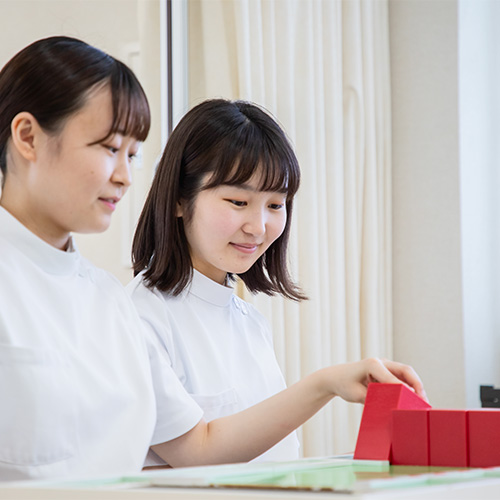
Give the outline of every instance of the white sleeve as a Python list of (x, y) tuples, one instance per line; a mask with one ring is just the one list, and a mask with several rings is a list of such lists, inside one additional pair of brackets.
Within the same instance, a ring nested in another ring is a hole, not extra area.
[(184, 434), (193, 428), (201, 419), (204, 412), (186, 391), (171, 367), (166, 355), (154, 337), (146, 331), (149, 356), (157, 409), (157, 420), (151, 446), (172, 440)]
[(159, 444), (177, 438), (192, 429), (201, 419), (203, 415), (203, 411), (187, 392), (171, 367), (171, 362), (167, 351), (162, 340), (169, 336), (170, 326), (162, 300), (152, 291), (147, 288), (136, 278), (127, 288), (142, 321), (148, 349), (157, 408), (157, 421), (151, 445)]

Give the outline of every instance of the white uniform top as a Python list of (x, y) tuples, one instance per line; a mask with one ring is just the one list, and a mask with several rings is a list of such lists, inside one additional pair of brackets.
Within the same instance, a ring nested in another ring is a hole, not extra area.
[[(255, 308), (235, 295), (232, 288), (220, 285), (195, 270), (192, 283), (180, 296), (173, 297), (156, 289), (151, 290), (145, 286), (140, 274), (127, 286), (142, 319), (156, 334), (169, 357), (173, 369), (188, 392), (204, 411), (207, 421), (243, 410), (273, 395), (286, 387), (274, 353), (272, 337), (267, 321)], [(296, 433), (292, 433), (267, 452), (260, 456), (258, 460), (292, 460), (298, 457), (298, 441)]]
[[(64, 253), (39, 239), (0, 206), (0, 480), (133, 473), (140, 471), (150, 444), (170, 440), (186, 432), (200, 420), (202, 411), (187, 394), (168, 365), (154, 362), (158, 384), (153, 385), (148, 349), (153, 357), (158, 355), (153, 346), (147, 345), (141, 321), (124, 289), (112, 276), (88, 263), (75, 249)], [(155, 404), (155, 388), (157, 392), (158, 409)], [(161, 424), (156, 426), (157, 417)]]

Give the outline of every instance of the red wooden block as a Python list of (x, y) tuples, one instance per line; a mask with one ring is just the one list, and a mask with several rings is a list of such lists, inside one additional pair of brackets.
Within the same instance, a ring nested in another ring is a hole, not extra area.
[(429, 413), (428, 409), (422, 409), (418, 410), (392, 410), (392, 441), (391, 464), (396, 465), (404, 465), (425, 466), (429, 466)]
[(472, 467), (481, 467), (500, 466), (500, 409), (494, 409), (475, 410), (469, 410), (468, 415), (469, 443), (469, 465)]
[(389, 384), (371, 383), (368, 388), (354, 455), (354, 459), (383, 460), (389, 460), (391, 449), (391, 431), (392, 409), (409, 409), (430, 408), (429, 404), (424, 401), (405, 385), (401, 384)]
[(466, 467), (469, 465), (468, 454), (468, 441), (467, 410), (443, 410), (431, 409), (429, 413), (430, 462), (430, 466)]

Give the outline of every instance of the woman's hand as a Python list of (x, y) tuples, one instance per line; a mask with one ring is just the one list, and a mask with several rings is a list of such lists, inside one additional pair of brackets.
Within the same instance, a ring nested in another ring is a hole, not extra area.
[(331, 382), (329, 387), (333, 387), (333, 392), (345, 400), (351, 402), (364, 403), (366, 395), (368, 384), (372, 382), (387, 383), (403, 383), (415, 391), (416, 394), (426, 401), (428, 401), (423, 385), (419, 377), (411, 366), (389, 360), (374, 358), (368, 358), (361, 361), (333, 366), (325, 369)]

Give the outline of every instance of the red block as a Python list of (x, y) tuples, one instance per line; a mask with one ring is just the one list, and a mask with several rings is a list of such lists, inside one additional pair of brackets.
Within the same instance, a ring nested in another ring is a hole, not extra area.
[(373, 383), (368, 386), (367, 394), (354, 455), (354, 459), (383, 460), (389, 460), (391, 451), (391, 433), (392, 409), (409, 409), (430, 408), (429, 404), (424, 401), (405, 385), (401, 384), (387, 384)]
[(469, 465), (468, 454), (468, 437), (467, 410), (443, 410), (431, 409), (429, 413), (430, 462), (430, 466), (466, 467)]
[(483, 410), (469, 410), (468, 415), (469, 445), (469, 465), (472, 467), (481, 467), (500, 466), (500, 409), (485, 409)]
[(422, 409), (418, 410), (392, 410), (392, 441), (391, 464), (398, 465), (429, 466), (429, 413), (428, 409)]

